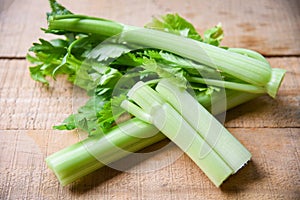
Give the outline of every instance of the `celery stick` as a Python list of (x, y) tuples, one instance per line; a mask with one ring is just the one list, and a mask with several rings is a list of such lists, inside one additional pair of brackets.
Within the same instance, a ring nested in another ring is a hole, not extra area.
[(257, 60), (237, 53), (233, 53), (229, 51), (207, 44), (161, 31), (154, 30), (123, 25), (119, 23), (98, 18), (91, 18), (79, 15), (68, 15), (64, 16), (50, 17), (48, 20), (48, 25), (49, 29), (67, 30), (69, 31), (87, 33), (92, 33), (107, 36), (114, 36), (120, 33), (120, 39), (126, 42), (143, 46), (165, 50), (204, 64), (208, 66), (230, 74), (240, 79), (255, 85), (262, 86), (269, 82), (271, 75), (271, 69), (268, 63)]
[(188, 80), (189, 82), (205, 84), (219, 87), (224, 88), (240, 91), (251, 93), (255, 93), (260, 94), (266, 93), (266, 89), (264, 87), (252, 85), (250, 84), (238, 83), (220, 80), (211, 79), (207, 79), (198, 77), (189, 77)]
[(221, 157), (211, 148), (206, 141), (201, 138), (195, 130), (184, 120), (180, 114), (176, 111), (169, 104), (165, 103), (161, 106), (157, 106), (152, 109), (151, 113), (152, 119), (152, 123), (163, 133), (184, 151), (197, 165), (218, 188), (222, 183), (225, 180), (234, 172)]
[(204, 139), (224, 160), (233, 170), (234, 173), (238, 171), (246, 162), (250, 160), (251, 156), (250, 152), (236, 139), (228, 132), (220, 122), (216, 119), (187, 92), (185, 90), (181, 90), (166, 79), (159, 82), (156, 88), (160, 95), (168, 101), (182, 116)]
[[(141, 107), (141, 109), (136, 109), (134, 104), (134, 109), (130, 109), (130, 104), (125, 102), (126, 107), (122, 104), (121, 106), (129, 111), (134, 111), (136, 116), (145, 116), (139, 113), (144, 112), (151, 117), (151, 123), (156, 127), (190, 156), (193, 161), (198, 165), (215, 185), (218, 186), (231, 174), (237, 172), (246, 162), (250, 160), (251, 156), (250, 152), (233, 137), (219, 122), (188, 93), (184, 89), (184, 92), (180, 91), (178, 87), (174, 86), (171, 81), (167, 79), (163, 79), (158, 84), (156, 88), (158, 93), (142, 82), (138, 82), (128, 93), (129, 99), (133, 101)], [(212, 166), (214, 162), (214, 168)]]
[(130, 154), (153, 144), (165, 138), (162, 134), (158, 133), (158, 130), (153, 126), (135, 118), (121, 124), (117, 127), (105, 135), (99, 135), (90, 137), (53, 154), (46, 158), (46, 162), (50, 169), (52, 169), (62, 185), (66, 185), (110, 163), (120, 159)]

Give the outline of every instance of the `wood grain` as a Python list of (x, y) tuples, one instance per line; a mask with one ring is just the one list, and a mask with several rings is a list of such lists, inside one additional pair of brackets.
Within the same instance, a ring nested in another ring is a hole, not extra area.
[[(183, 2), (179, 0), (164, 1), (154, 0), (147, 0), (142, 2), (138, 0), (130, 0), (126, 1), (118, 0), (114, 1), (96, 0), (79, 0), (74, 3), (67, 0), (60, 0), (63, 4), (75, 13), (81, 13), (100, 17), (107, 18), (131, 25), (141, 26), (150, 21), (152, 16), (157, 16), (169, 13), (179, 13), (193, 23), (201, 33), (206, 29), (222, 22), (226, 36), (223, 44), (233, 47), (243, 47), (256, 50), (266, 55), (300, 55), (300, 41), (298, 37), (300, 33), (300, 4), (298, 0), (254, 0), (250, 3), (246, 3), (242, 0), (231, 0), (221, 1), (217, 0), (207, 1), (203, 1), (187, 0)], [(3, 0), (5, 6), (1, 9), (0, 18), (0, 37), (3, 41), (0, 46), (0, 57), (24, 57), (32, 43), (40, 37), (52, 38), (49, 36), (45, 36), (39, 28), (47, 26), (45, 17), (45, 13), (49, 10), (48, 1), (42, 1), (18, 0), (19, 1)]]
[[(149, 161), (140, 162), (136, 167), (141, 173), (128, 173), (120, 172), (111, 168), (105, 167), (75, 183), (63, 188), (58, 183), (51, 171), (45, 165), (43, 161), (46, 156), (76, 141), (74, 133), (64, 133), (53, 131), (11, 130), (7, 131), (0, 131), (0, 144), (2, 152), (0, 166), (0, 199), (233, 199), (296, 199), (300, 197), (299, 188), (300, 184), (299, 147), (300, 143), (299, 134), (299, 129), (291, 128), (234, 128), (229, 130), (252, 152), (253, 157), (251, 162), (239, 172), (231, 177), (220, 188), (215, 188), (212, 184), (187, 156), (183, 155), (172, 164), (149, 173), (142, 173), (143, 168), (151, 161), (156, 162), (151, 157)], [(174, 150), (168, 153), (164, 152), (160, 157), (167, 159)]]
[[(72, 86), (66, 82), (63, 78), (59, 78), (55, 84), (52, 80), (50, 88), (42, 87), (42, 85), (34, 82), (30, 77), (28, 68), (29, 64), (24, 60), (0, 60), (0, 82), (1, 86), (0, 91), (0, 114), (1, 120), (0, 125), (1, 129), (16, 129), (20, 130), (29, 129), (50, 129), (54, 124), (59, 122), (72, 113)], [(55, 122), (56, 121), (53, 119), (60, 120)]]

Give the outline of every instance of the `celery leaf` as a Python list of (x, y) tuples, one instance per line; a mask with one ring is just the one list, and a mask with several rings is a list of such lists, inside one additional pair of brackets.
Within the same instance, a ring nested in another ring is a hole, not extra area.
[(172, 33), (175, 34), (185, 37), (200, 41), (204, 41), (200, 35), (196, 30), (194, 26), (189, 22), (177, 14), (166, 14), (168, 15), (161, 16), (159, 20), (159, 18), (153, 18), (152, 22), (149, 23), (145, 25), (146, 28), (150, 28), (159, 30)]

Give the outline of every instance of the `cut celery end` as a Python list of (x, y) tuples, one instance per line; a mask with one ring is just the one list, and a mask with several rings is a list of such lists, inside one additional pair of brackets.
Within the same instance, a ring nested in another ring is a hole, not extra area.
[(272, 68), (271, 78), (269, 82), (268, 82), (266, 86), (267, 90), (267, 92), (271, 97), (275, 98), (286, 72), (286, 70), (278, 68)]
[[(60, 151), (53, 154), (46, 158), (46, 163), (50, 169), (54, 172), (62, 186), (64, 186), (90, 173), (95, 170), (104, 166), (104, 164), (100, 162), (94, 157), (89, 153), (83, 142), (79, 142), (66, 148)], [(93, 139), (89, 138), (84, 142), (94, 142), (94, 137)]]
[(120, 106), (124, 109), (131, 114), (135, 116), (139, 119), (145, 122), (150, 123), (151, 123), (151, 116), (143, 111), (142, 109), (135, 104), (127, 100), (124, 100), (121, 104)]
[[(159, 82), (156, 88), (160, 95), (168, 101), (180, 114), (198, 133), (220, 156), (233, 170), (233, 173), (237, 172), (246, 162), (250, 160), (251, 154), (236, 138), (232, 136), (227, 129), (190, 95), (187, 91), (179, 89), (166, 79)], [(189, 108), (193, 108), (192, 110)]]
[(219, 187), (225, 179), (226, 180), (233, 172), (232, 170), (220, 156), (208, 145), (206, 141), (202, 139), (194, 129), (183, 119), (179, 113), (172, 108), (169, 104), (166, 103), (161, 106), (157, 106), (152, 109), (151, 114), (153, 121), (152, 121), (155, 126), (170, 139), (188, 155), (216, 186)]
[(149, 114), (153, 106), (160, 105), (161, 105), (165, 102), (164, 101), (159, 95), (158, 96), (156, 91), (155, 91), (143, 82), (141, 81), (139, 81), (131, 88), (127, 95), (129, 99), (131, 99), (142, 108), (143, 108), (144, 112), (148, 113)]

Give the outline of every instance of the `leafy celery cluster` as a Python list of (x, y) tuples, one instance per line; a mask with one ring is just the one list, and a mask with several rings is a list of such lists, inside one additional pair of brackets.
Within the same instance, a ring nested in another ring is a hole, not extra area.
[[(62, 185), (66, 185), (108, 164), (162, 140), (166, 136), (186, 152), (213, 182), (217, 186), (243, 166), (251, 157), (251, 153), (233, 137), (213, 116), (252, 99), (263, 94), (268, 94), (275, 98), (285, 73), (283, 69), (272, 68), (264, 57), (258, 53), (248, 49), (220, 47), (220, 43), (223, 38), (223, 31), (220, 24), (204, 32), (203, 37), (198, 33), (193, 25), (177, 14), (168, 14), (159, 18), (155, 18), (143, 28), (126, 25), (105, 19), (73, 14), (54, 0), (49, 0), (53, 12), (47, 13), (48, 28), (43, 30), (47, 33), (57, 35), (57, 38), (49, 41), (41, 39), (30, 48), (27, 58), (33, 65), (30, 69), (31, 78), (49, 86), (48, 77), (55, 79), (59, 75), (64, 75), (75, 86), (87, 92), (90, 98), (76, 113), (72, 114), (61, 124), (53, 127), (60, 130), (82, 129), (91, 136), (47, 157), (46, 162), (56, 175)], [(203, 157), (199, 150), (209, 152)], [(185, 142), (192, 145), (187, 150)], [(124, 133), (123, 129), (128, 130), (130, 134)], [(145, 134), (152, 137), (145, 138)]]
[[(75, 85), (87, 91), (90, 98), (85, 105), (80, 108), (77, 113), (72, 114), (60, 125), (54, 126), (55, 129), (64, 130), (70, 130), (79, 128), (91, 134), (102, 132), (107, 132), (114, 124), (116, 119), (126, 112), (120, 108), (116, 113), (113, 109), (119, 107), (127, 92), (135, 82), (152, 80), (155, 86), (155, 80), (162, 78), (169, 78), (173, 76), (179, 86), (186, 87), (190, 77), (199, 76), (199, 71), (207, 77), (214, 77), (215, 70), (193, 61), (165, 51), (150, 48), (144, 49), (134, 49), (135, 47), (128, 44), (118, 43), (111, 39), (96, 34), (65, 31), (61, 30), (47, 29), (42, 29), (47, 33), (55, 34), (59, 36), (63, 34), (63, 38), (49, 40), (39, 39), (39, 43), (34, 43), (29, 50), (31, 53), (27, 55), (27, 59), (34, 65), (30, 68), (31, 77), (35, 80), (48, 85), (47, 77), (55, 78), (58, 75), (66, 75), (69, 81)], [(156, 29), (207, 43), (212, 45), (219, 46), (223, 36), (223, 32), (221, 24), (205, 31), (203, 37), (198, 33), (193, 25), (177, 14), (168, 14), (159, 18), (154, 18), (152, 22), (148, 23), (145, 27), (151, 29)], [(208, 105), (212, 94), (219, 92), (217, 87), (197, 83), (188, 86), (189, 88), (193, 89), (197, 99)], [(72, 15), (71, 12), (56, 2), (57, 1), (50, 1), (52, 12), (47, 14), (48, 20), (52, 16), (67, 15)], [(125, 87), (115, 95), (113, 91), (118, 81), (127, 77), (134, 81), (131, 84), (127, 82)], [(226, 79), (233, 78), (227, 75)]]

